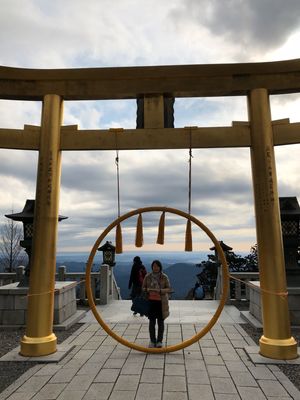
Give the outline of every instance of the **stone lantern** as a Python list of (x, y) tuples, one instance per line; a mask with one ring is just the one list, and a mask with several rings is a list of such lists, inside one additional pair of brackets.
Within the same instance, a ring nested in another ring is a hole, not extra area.
[(300, 209), (299, 204), (296, 197), (279, 197), (280, 204), (281, 222), (284, 251), (285, 263), (288, 285), (293, 285), (291, 286), (299, 285), (300, 281), (300, 256), (299, 252), (300, 248)]
[[(15, 221), (22, 221), (23, 225), (24, 238), (20, 242), (21, 247), (23, 247), (28, 256), (28, 263), (25, 269), (25, 273), (23, 277), (18, 286), (23, 287), (28, 287), (29, 285), (30, 266), (32, 247), (33, 229), (35, 200), (28, 200), (27, 198), (25, 205), (21, 213), (8, 214), (4, 216)], [(58, 219), (60, 221), (69, 217), (59, 216)]]
[(114, 266), (115, 264), (115, 248), (110, 241), (106, 241), (106, 243), (102, 246), (98, 248), (98, 251), (102, 251), (103, 253), (103, 264), (106, 264), (110, 266)]

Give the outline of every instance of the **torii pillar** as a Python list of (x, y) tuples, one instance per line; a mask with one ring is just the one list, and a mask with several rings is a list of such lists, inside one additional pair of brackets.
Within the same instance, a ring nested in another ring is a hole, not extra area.
[(260, 339), (260, 355), (275, 359), (290, 359), (297, 358), (297, 343), (291, 334), (285, 271), (284, 255), (283, 248), (276, 173), (272, 125), (268, 91), (264, 88), (251, 90), (248, 96), (248, 106), (251, 136), (251, 158), (255, 204), (256, 224), (260, 278), (260, 282), (262, 306), (263, 334)]
[(61, 168), (60, 129), (62, 117), (63, 102), (61, 96), (50, 94), (44, 96), (43, 103), (39, 150), (38, 167), (34, 221), (33, 249), (30, 270), (30, 277), (28, 299), (26, 332), (21, 341), (21, 349), (20, 354), (26, 356), (41, 356), (56, 352), (57, 339), (53, 331), (53, 319), (56, 260), (56, 250), (60, 184)]

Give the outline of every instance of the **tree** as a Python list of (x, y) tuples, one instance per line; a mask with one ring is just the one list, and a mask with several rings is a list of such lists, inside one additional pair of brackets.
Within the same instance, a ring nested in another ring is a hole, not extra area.
[(249, 270), (254, 271), (258, 271), (258, 251), (257, 244), (256, 244), (251, 247), (250, 252), (245, 258), (249, 267)]
[(0, 255), (1, 259), (0, 262), (2, 271), (11, 272), (15, 270), (17, 266), (26, 264), (26, 260), (27, 256), (24, 250), (20, 245), (20, 241), (23, 237), (22, 229), (19, 224), (12, 220), (8, 220), (1, 226), (0, 233)]
[[(235, 253), (232, 251), (226, 251), (225, 253), (226, 259), (228, 266), (230, 272), (253, 272), (258, 271), (258, 263), (257, 244), (251, 247), (249, 254), (244, 257)], [(203, 261), (199, 264), (195, 265), (200, 268), (201, 272), (197, 275), (197, 279), (204, 288), (212, 294), (217, 281), (218, 271), (218, 265), (219, 263), (214, 254), (207, 254), (207, 260)]]

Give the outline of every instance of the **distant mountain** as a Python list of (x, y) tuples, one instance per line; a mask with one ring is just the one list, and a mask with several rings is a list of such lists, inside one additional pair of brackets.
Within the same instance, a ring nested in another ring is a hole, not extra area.
[[(196, 276), (200, 271), (196, 264), (179, 262), (180, 263), (169, 264), (165, 262), (164, 265), (164, 271), (168, 276), (172, 287), (175, 291), (172, 295), (172, 299), (185, 299), (188, 292), (194, 285), (196, 281)], [(121, 295), (123, 299), (129, 299), (130, 295), (130, 291), (128, 288), (128, 284), (132, 263), (130, 262), (118, 262), (116, 266), (113, 269), (116, 281), (121, 291)], [(63, 263), (67, 268), (67, 272), (81, 272), (85, 271), (86, 266), (84, 262), (66, 261)], [(94, 272), (100, 270), (98, 265), (93, 268)], [(146, 266), (148, 271), (150, 271), (150, 267)]]
[(195, 286), (196, 280), (196, 276), (200, 271), (198, 267), (194, 264), (188, 263), (177, 263), (172, 265), (168, 268), (166, 272), (169, 278), (171, 285), (175, 292), (172, 295), (172, 299), (185, 299), (189, 290)]

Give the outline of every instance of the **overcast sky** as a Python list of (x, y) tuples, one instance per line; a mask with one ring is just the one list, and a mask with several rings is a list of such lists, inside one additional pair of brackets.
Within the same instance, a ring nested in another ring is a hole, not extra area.
[[(50, 0), (1, 0), (0, 27), (1, 32), (0, 51), (0, 65), (15, 67), (40, 68), (68, 68), (252, 62), (260, 62), (300, 58), (300, 0), (175, 0), (171, 1), (153, 0)], [(192, 213), (213, 231), (216, 237), (239, 251), (248, 251), (256, 241), (249, 149), (201, 149), (193, 151), (192, 170)], [(59, 224), (58, 251), (89, 251), (104, 228), (117, 217), (117, 201), (115, 152), (96, 152), (63, 152), (60, 204), (60, 214), (70, 217)], [(121, 214), (136, 208), (157, 205), (173, 207), (188, 211), (188, 150), (170, 151), (120, 151)], [(34, 199), (37, 162), (37, 152), (0, 150), (0, 177), (1, 181), (0, 202), (1, 224), (6, 220), (3, 214), (21, 211), (27, 198)], [(175, 103), (175, 126), (230, 126), (232, 120), (247, 120), (246, 98), (177, 99)], [(112, 127), (135, 128), (136, 110), (135, 101), (116, 101), (64, 102), (64, 125), (76, 124), (82, 129), (104, 129)], [(279, 196), (300, 196), (299, 171), (299, 145), (276, 147), (276, 155)], [(17, 102), (0, 100), (0, 127), (22, 128), (24, 124), (40, 124), (41, 104), (37, 102)], [(290, 118), (291, 122), (299, 122), (300, 95), (271, 96), (272, 119)], [(161, 250), (183, 250), (184, 221), (167, 215), (166, 245)], [(154, 245), (159, 215), (145, 216), (145, 250), (159, 248)], [(125, 249), (133, 249), (135, 221), (128, 221), (123, 228)], [(212, 245), (200, 231), (194, 230), (194, 250), (206, 250)]]

